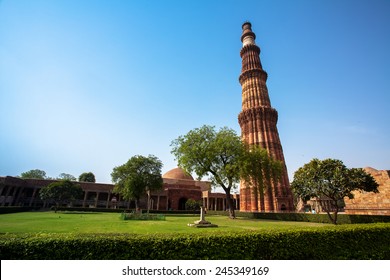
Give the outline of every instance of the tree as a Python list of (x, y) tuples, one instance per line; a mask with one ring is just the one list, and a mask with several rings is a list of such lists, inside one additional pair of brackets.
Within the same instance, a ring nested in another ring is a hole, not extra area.
[(190, 210), (194, 211), (199, 210), (202, 205), (202, 201), (197, 201), (193, 199), (191, 199), (191, 198), (187, 200), (185, 204), (185, 208), (186, 210)]
[(91, 182), (95, 183), (96, 182), (95, 175), (91, 172), (85, 172), (83, 173), (79, 176), (78, 181), (83, 182)]
[(76, 177), (73, 176), (73, 175), (65, 173), (61, 173), (58, 177), (57, 179), (64, 180), (76, 181)]
[(146, 157), (138, 155), (131, 158), (124, 164), (114, 168), (111, 174), (112, 180), (115, 185), (114, 191), (120, 194), (125, 199), (129, 200), (134, 199), (136, 203), (136, 208), (138, 208), (140, 197), (146, 194), (148, 195), (148, 209), (149, 211), (150, 199), (150, 192), (154, 190), (158, 190), (162, 188), (163, 183), (162, 174), (161, 176), (162, 162), (157, 157), (150, 155)]
[(46, 186), (41, 188), (39, 194), (41, 199), (50, 202), (50, 201), (54, 202), (55, 206), (55, 211), (56, 213), (60, 204), (68, 203), (75, 199), (77, 199), (81, 197), (83, 193), (82, 188), (77, 184), (69, 180), (60, 180), (62, 181), (54, 182)]
[[(378, 193), (378, 186), (379, 186), (373, 177), (360, 168), (353, 168), (349, 169), (344, 165), (342, 161), (334, 159), (324, 159), (326, 160), (313, 159), (295, 172), (293, 181), (291, 185), (293, 192), (305, 201), (306, 201), (312, 197), (325, 198), (330, 199), (331, 207), (327, 207), (326, 205), (322, 205), (331, 221), (335, 224), (337, 224), (337, 215), (340, 209), (339, 202), (343, 200), (346, 197), (353, 199), (353, 191), (364, 191)], [(335, 214), (331, 215), (332, 209)]]
[(282, 173), (284, 166), (283, 162), (276, 160), (269, 156), (268, 152), (263, 148), (257, 145), (245, 145), (245, 149), (242, 155), (241, 164), (241, 178), (245, 183), (248, 188), (250, 185), (256, 199), (260, 197), (260, 201), (262, 201), (264, 206), (264, 192), (274, 184), (280, 181)]
[(205, 125), (200, 128), (193, 129), (183, 136), (180, 136), (171, 143), (172, 149), (171, 153), (173, 154), (178, 162), (178, 165), (190, 173), (195, 172), (200, 180), (204, 176), (209, 175), (209, 179), (214, 186), (220, 186), (225, 192), (230, 217), (235, 219), (234, 204), (230, 194), (232, 189), (236, 188), (240, 178), (240, 163), (243, 147), (240, 137), (236, 135), (235, 131), (226, 127), (221, 128), (218, 132), (215, 127)]
[(36, 169), (21, 173), (20, 178), (27, 179), (47, 179), (46, 172), (42, 170)]

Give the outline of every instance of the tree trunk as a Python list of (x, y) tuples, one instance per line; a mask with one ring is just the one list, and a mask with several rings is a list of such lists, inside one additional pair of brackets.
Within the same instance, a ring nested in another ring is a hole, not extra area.
[(150, 190), (147, 190), (147, 200), (148, 198), (147, 205), (147, 213), (149, 216), (150, 204)]
[(326, 212), (329, 218), (333, 224), (336, 224), (334, 219), (330, 213), (330, 210), (329, 212), (328, 208)]
[(234, 210), (235, 208), (233, 203), (233, 199), (231, 197), (230, 191), (226, 191), (225, 189), (226, 194), (226, 198), (228, 207), (229, 214), (229, 218), (234, 219), (236, 218), (235, 214), (235, 210)]
[(335, 207), (334, 218), (333, 220), (335, 225), (337, 225), (337, 221), (339, 208), (337, 203), (337, 199), (335, 202)]
[[(339, 209), (338, 204), (338, 200), (334, 198), (332, 198), (332, 203), (331, 203), (334, 208), (334, 211), (333, 222), (336, 226), (337, 224), (338, 213)], [(333, 210), (332, 208), (331, 210)]]
[(339, 210), (337, 206), (336, 206), (333, 216), (330, 213), (330, 211), (333, 209), (328, 209), (327, 207), (326, 211), (329, 218), (334, 225), (337, 225), (338, 212)]

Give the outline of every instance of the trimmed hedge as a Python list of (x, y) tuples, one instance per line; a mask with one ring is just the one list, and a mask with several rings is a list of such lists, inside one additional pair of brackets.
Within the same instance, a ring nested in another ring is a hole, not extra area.
[[(122, 208), (118, 209), (106, 208), (97, 208), (75, 207), (57, 207), (57, 211), (91, 212), (100, 212), (117, 213), (130, 212), (135, 210), (133, 209), (126, 209)], [(47, 212), (48, 208), (44, 209), (37, 207), (30, 207), (10, 206), (6, 206), (4, 207), (0, 207), (0, 214), (8, 214), (13, 213), (43, 210)], [(155, 214), (200, 214), (200, 210), (151, 210), (148, 212)], [(144, 208), (142, 212), (147, 212)]]
[(234, 233), (215, 235), (211, 234), (143, 235), (111, 234), (100, 235), (46, 234), (25, 234), (21, 235), (7, 234), (0, 235), (0, 259), (44, 259), (71, 260), (90, 259), (94, 260), (139, 259), (165, 260), (174, 259), (258, 259), (273, 260), (306, 259), (390, 259), (390, 224), (372, 224), (370, 225), (345, 225), (331, 228), (309, 229), (301, 230)]
[(8, 214), (22, 212), (26, 212), (34, 210), (38, 210), (40, 208), (34, 207), (29, 207), (11, 206), (7, 206), (3, 207), (0, 207), (0, 214)]
[[(125, 213), (134, 211), (136, 209), (126, 209), (122, 208), (118, 209), (106, 208), (93, 208), (73, 207), (60, 207), (56, 210), (58, 211), (62, 211), (89, 212), (106, 212), (117, 213), (121, 213), (125, 212)], [(200, 214), (200, 210), (149, 210), (149, 213), (154, 214)], [(144, 213), (148, 210), (142, 208), (142, 212)]]
[(164, 215), (158, 214), (150, 214), (144, 213), (146, 214), (136, 213), (121, 213), (121, 219), (124, 220), (163, 220), (165, 221), (166, 219)]
[[(280, 213), (248, 212), (242, 212), (236, 211), (236, 217), (244, 217), (252, 219), (268, 219), (272, 220), (293, 221), (300, 221), (318, 223), (332, 223), (327, 215), (327, 214), (296, 213)], [(349, 224), (372, 223), (390, 223), (390, 216), (378, 215), (360, 215), (338, 214), (337, 224)], [(227, 211), (208, 211), (207, 214), (214, 215), (229, 215)]]

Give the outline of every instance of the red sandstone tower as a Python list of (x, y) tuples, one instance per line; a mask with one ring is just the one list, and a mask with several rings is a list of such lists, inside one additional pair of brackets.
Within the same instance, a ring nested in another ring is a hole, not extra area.
[[(283, 152), (277, 128), (278, 113), (271, 105), (267, 87), (266, 85), (267, 73), (262, 69), (262, 65), (260, 59), (260, 49), (255, 43), (256, 37), (251, 28), (251, 23), (245, 22), (242, 26), (242, 34), (241, 39), (243, 46), (240, 52), (242, 60), (242, 69), (239, 77), (239, 81), (242, 87), (242, 110), (239, 115), (238, 119), (241, 129), (242, 139), (251, 145), (258, 145), (266, 149), (270, 156), (285, 163)], [(281, 182), (267, 187), (264, 193), (259, 196), (255, 195), (252, 189), (243, 182), (240, 186), (240, 210), (253, 212), (260, 211), (270, 212), (279, 211), (290, 211), (294, 210), (292, 195), (290, 188), (286, 166), (282, 175)]]

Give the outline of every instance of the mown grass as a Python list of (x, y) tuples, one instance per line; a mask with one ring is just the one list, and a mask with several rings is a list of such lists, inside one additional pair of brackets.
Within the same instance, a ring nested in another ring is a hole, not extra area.
[(206, 216), (206, 220), (218, 225), (218, 228), (194, 228), (186, 225), (199, 219), (199, 215), (166, 215), (166, 221), (151, 221), (121, 220), (119, 213), (99, 213), (77, 212), (24, 212), (22, 213), (4, 214), (0, 215), (0, 233), (87, 233), (118, 233), (137, 234), (176, 233), (225, 232), (243, 232), (247, 231), (276, 230), (304, 229), (315, 228), (334, 227), (334, 225), (303, 222), (294, 222), (263, 220), (256, 220), (243, 218), (239, 218), (232, 220), (225, 216)]

